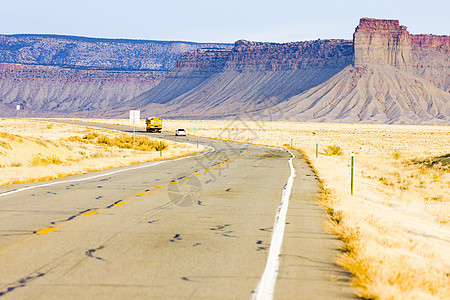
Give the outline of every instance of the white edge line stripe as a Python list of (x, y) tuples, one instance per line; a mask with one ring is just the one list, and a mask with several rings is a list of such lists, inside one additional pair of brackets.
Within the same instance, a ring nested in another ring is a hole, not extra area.
[(289, 160), (289, 164), (291, 171), (291, 173), (286, 185), (283, 190), (281, 202), (278, 208), (273, 230), (268, 257), (264, 271), (252, 297), (255, 300), (260, 300), (273, 299), (275, 285), (278, 273), (279, 261), (279, 256), (281, 249), (286, 221), (286, 217), (289, 203), (289, 200), (293, 184), (294, 178), (296, 174), (292, 161), (295, 156), (290, 150), (286, 150), (293, 156)]
[[(142, 166), (135, 167), (119, 170), (114, 171), (103, 174), (96, 175), (85, 178), (69, 180), (64, 181), (47, 183), (23, 188), (2, 193), (0, 193), (0, 197), (20, 192), (36, 188), (54, 185), (59, 184), (63, 184), (88, 180), (107, 176), (123, 172), (139, 169), (145, 168), (172, 161), (177, 161), (183, 159), (194, 157), (198, 157), (214, 151), (216, 150), (210, 146), (205, 146), (212, 150), (199, 154), (201, 155), (192, 155), (171, 160), (160, 161), (149, 164)], [(79, 175), (81, 174), (76, 174)]]

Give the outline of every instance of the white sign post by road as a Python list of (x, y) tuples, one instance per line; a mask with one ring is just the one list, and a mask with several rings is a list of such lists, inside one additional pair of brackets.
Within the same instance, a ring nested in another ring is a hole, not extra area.
[(134, 155), (135, 141), (135, 130), (136, 122), (137, 124), (140, 120), (140, 110), (130, 110), (130, 122), (133, 126), (133, 153)]
[(21, 105), (19, 104), (20, 105), (16, 105), (17, 115), (19, 117), (20, 117), (20, 113)]

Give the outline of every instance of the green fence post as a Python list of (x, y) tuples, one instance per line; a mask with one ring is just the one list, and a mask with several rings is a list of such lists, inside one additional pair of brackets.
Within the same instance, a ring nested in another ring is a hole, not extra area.
[(315, 146), (315, 155), (317, 159), (318, 157), (318, 143), (316, 143)]
[(353, 184), (354, 168), (354, 154), (352, 151), (351, 156), (351, 183), (350, 187), (351, 191), (351, 195), (353, 195)]

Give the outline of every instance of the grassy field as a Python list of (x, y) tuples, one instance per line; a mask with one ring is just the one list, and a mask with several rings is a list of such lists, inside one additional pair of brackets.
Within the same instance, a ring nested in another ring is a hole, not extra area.
[(115, 131), (89, 128), (81, 126), (34, 121), (23, 119), (0, 119), (0, 185), (40, 181), (52, 179), (64, 176), (117, 167), (125, 166), (138, 163), (187, 155), (203, 150), (205, 148), (183, 143), (178, 143), (140, 136), (136, 136), (134, 154), (132, 148), (132, 135), (123, 134)]
[[(164, 120), (164, 129), (173, 131), (178, 128), (183, 128), (192, 135), (256, 144), (296, 148), (301, 150), (309, 160), (321, 180), (323, 187), (321, 203), (331, 219), (323, 226), (346, 242), (342, 255), (336, 259), (338, 264), (347, 269), (354, 275), (354, 283), (360, 296), (369, 299), (450, 299), (450, 176), (448, 158), (435, 159), (450, 153), (450, 128), (443, 126), (420, 126), (267, 122)], [(354, 152), (354, 192), (350, 194), (350, 154)], [(126, 124), (128, 120), (97, 120), (117, 124)], [(319, 152), (316, 158), (316, 143)], [(144, 127), (143, 121), (139, 126)]]

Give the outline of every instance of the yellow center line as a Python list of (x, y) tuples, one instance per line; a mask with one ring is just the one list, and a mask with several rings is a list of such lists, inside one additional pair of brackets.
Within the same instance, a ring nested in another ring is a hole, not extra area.
[(192, 177), (186, 177), (183, 179), (190, 179)]
[(136, 196), (142, 196), (147, 194), (147, 192), (144, 192), (136, 194)]
[(87, 216), (90, 216), (95, 214), (99, 212), (97, 211), (90, 211), (88, 212), (87, 212), (81, 215)]
[(60, 227), (49, 227), (42, 229), (36, 232), (36, 234), (41, 235), (49, 233), (59, 228)]
[(172, 181), (169, 183), (178, 183), (178, 181)]
[(0, 255), (2, 255), (20, 246), (26, 242), (32, 239), (35, 236), (31, 236), (27, 238), (22, 241), (15, 244), (11, 246), (0, 251)]
[(122, 205), (128, 203), (126, 201), (123, 201), (113, 204), (115, 206)]
[(156, 186), (156, 188), (159, 188), (165, 186), (163, 185), (160, 185)]
[(200, 173), (196, 173), (195, 175), (201, 175), (203, 173), (198, 172)]

